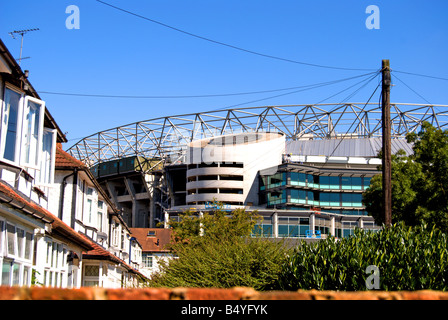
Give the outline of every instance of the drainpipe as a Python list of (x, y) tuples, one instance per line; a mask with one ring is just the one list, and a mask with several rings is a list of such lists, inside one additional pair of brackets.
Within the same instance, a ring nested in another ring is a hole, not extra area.
[(74, 175), (72, 185), (73, 183), (72, 198), (72, 203), (71, 222), (71, 226), (74, 230), (75, 228), (76, 210), (77, 198), (77, 194), (78, 174), (78, 168), (75, 168), (73, 173)]
[(69, 177), (74, 175), (75, 172), (72, 172), (72, 173), (64, 177), (61, 184), (60, 198), (59, 211), (59, 219), (63, 220), (63, 211), (64, 203), (65, 191), (65, 187), (67, 183), (66, 181)]

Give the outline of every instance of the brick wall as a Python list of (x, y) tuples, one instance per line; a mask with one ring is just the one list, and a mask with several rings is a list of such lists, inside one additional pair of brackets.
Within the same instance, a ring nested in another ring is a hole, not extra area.
[(250, 288), (214, 289), (200, 288), (177, 288), (173, 289), (161, 288), (131, 289), (79, 288), (81, 289), (64, 289), (33, 287), (29, 288), (13, 287), (0, 287), (0, 300), (448, 300), (448, 292), (433, 291), (429, 290), (415, 291), (399, 291), (395, 292), (375, 291), (350, 292), (320, 291), (314, 290), (306, 291), (300, 290), (296, 292), (284, 291), (258, 292)]

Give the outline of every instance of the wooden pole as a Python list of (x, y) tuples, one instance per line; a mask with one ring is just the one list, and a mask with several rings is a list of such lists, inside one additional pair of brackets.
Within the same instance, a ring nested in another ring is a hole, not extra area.
[(392, 193), (391, 186), (391, 131), (390, 108), (390, 88), (391, 84), (390, 65), (389, 60), (382, 60), (382, 143), (383, 147), (382, 152), (382, 166), (383, 188), (383, 198), (384, 220), (385, 225), (388, 227), (392, 225), (391, 212)]

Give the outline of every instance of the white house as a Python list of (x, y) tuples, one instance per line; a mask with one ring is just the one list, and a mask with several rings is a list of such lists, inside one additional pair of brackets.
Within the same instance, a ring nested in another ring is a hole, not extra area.
[[(28, 80), (28, 71), (23, 72), (2, 41), (0, 40), (0, 195), (0, 264), (2, 268), (1, 285), (15, 285), (26, 286), (34, 284), (70, 288), (84, 286), (97, 286), (114, 287), (137, 286), (145, 277), (136, 270), (140, 264), (138, 250), (142, 248), (132, 243), (131, 232), (124, 222), (119, 211), (114, 207), (85, 164), (75, 159), (62, 150), (61, 143), (68, 142), (43, 102)], [(135, 248), (133, 266), (127, 263), (131, 248)]]
[(169, 247), (171, 236), (171, 229), (149, 228), (131, 228), (132, 233), (136, 240), (141, 244), (142, 251), (142, 263), (139, 271), (148, 278), (151, 278), (153, 274), (160, 272), (160, 263), (169, 259), (174, 258)]
[(56, 143), (66, 142), (66, 138), (57, 125), (45, 105), (28, 80), (28, 72), (22, 71), (2, 41), (0, 39), (0, 104), (1, 108), (0, 137), (0, 264), (2, 268), (1, 284), (27, 286), (37, 282), (46, 285), (66, 287), (75, 287), (80, 285), (81, 275), (79, 271), (82, 264), (82, 251), (93, 248), (89, 240), (69, 227), (49, 211), (54, 174)]

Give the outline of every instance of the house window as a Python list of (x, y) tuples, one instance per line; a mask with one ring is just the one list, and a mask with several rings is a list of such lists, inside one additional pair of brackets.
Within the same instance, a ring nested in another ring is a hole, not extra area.
[(41, 101), (30, 97), (26, 97), (25, 102), (23, 126), (23, 151), (22, 155), (24, 164), (32, 166), (37, 166), (39, 161), (40, 149), (42, 138), (42, 133), (44, 113), (44, 103)]
[(0, 265), (2, 269), (1, 281), (1, 285), (5, 285), (10, 286), (15, 285), (26, 286), (31, 284), (31, 276), (32, 258), (33, 258), (31, 249), (33, 245), (33, 234), (25, 228), (5, 221), (0, 221)]
[(85, 265), (84, 270), (84, 286), (91, 287), (97, 287), (99, 286), (99, 282), (100, 268), (98, 265)]
[(92, 221), (92, 214), (93, 200), (91, 199), (87, 199), (87, 209), (88, 223), (91, 223)]
[[(42, 170), (42, 165), (40, 157), (43, 151), (45, 152), (49, 145), (43, 147), (44, 130), (45, 102), (25, 95), (18, 90), (7, 84), (5, 88), (2, 107), (1, 124), (0, 158), (13, 162), (17, 165), (23, 166), (37, 170)], [(36, 172), (36, 180), (41, 181), (40, 174), (42, 173)]]
[(90, 265), (86, 265), (85, 268), (85, 276), (88, 277), (93, 277), (91, 276), (98, 277), (99, 275), (99, 266)]
[(68, 252), (64, 245), (61, 243), (54, 241), (50, 238), (46, 238), (45, 240), (47, 244), (47, 251), (46, 262), (44, 268), (44, 285), (58, 287), (62, 287), (67, 273), (67, 265), (66, 261)]
[(113, 246), (118, 247), (119, 241), (120, 232), (119, 231), (119, 224), (117, 223), (115, 223), (113, 229)]
[(54, 161), (55, 157), (56, 137), (56, 130), (45, 129), (43, 133), (41, 158), (39, 164), (38, 183), (42, 185), (49, 185), (53, 183), (54, 175)]
[(2, 129), (1, 133), (2, 138), (1, 145), (1, 154), (3, 158), (12, 161), (17, 161), (18, 145), (17, 141), (18, 139), (20, 113), (20, 104), (22, 96), (21, 94), (8, 88), (5, 88), (4, 101), (3, 107), (2, 122)]
[(105, 208), (104, 202), (102, 201), (98, 201), (98, 215), (97, 219), (98, 229), (101, 233), (103, 230), (103, 217), (105, 216), (104, 212)]
[(142, 259), (142, 263), (144, 268), (153, 268), (153, 258), (152, 254), (144, 253), (143, 252)]
[(11, 225), (12, 224), (8, 224), (6, 225), (7, 237), (7, 255), (10, 256), (15, 256), (16, 254), (16, 241), (15, 226)]
[(96, 193), (94, 189), (90, 187), (86, 186), (85, 191), (86, 196), (83, 219), (84, 218), (83, 222), (89, 225), (90, 226), (95, 226), (96, 220), (95, 222), (96, 218), (97, 215), (95, 214), (96, 210)]

